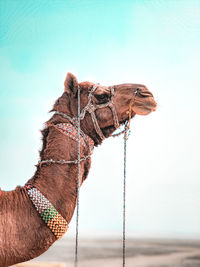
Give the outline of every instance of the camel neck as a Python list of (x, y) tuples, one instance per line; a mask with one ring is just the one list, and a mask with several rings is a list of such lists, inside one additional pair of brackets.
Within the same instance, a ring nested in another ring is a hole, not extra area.
[[(60, 236), (56, 236), (43, 222), (38, 212), (31, 201), (26, 189), (20, 187), (15, 190), (10, 192), (2, 192), (0, 199), (1, 212), (0, 221), (0, 241), (3, 242), (3, 247), (0, 248), (0, 265), (7, 266), (37, 257), (48, 249)], [(53, 215), (58, 212), (68, 224), (70, 222), (76, 206), (77, 198), (77, 164), (46, 164), (42, 165), (38, 165), (35, 175), (25, 185), (31, 185), (39, 190), (44, 197), (50, 202), (55, 209)], [(40, 154), (42, 160), (51, 158), (57, 160), (63, 159), (68, 160), (75, 160), (77, 157), (77, 142), (68, 136), (66, 136), (53, 127), (46, 127), (43, 132), (43, 147)], [(86, 160), (81, 162), (80, 167), (80, 185), (87, 176), (90, 168), (90, 157)], [(88, 147), (81, 145), (81, 158), (88, 153)]]
[[(34, 186), (48, 199), (65, 220), (69, 223), (73, 215), (74, 210), (76, 205), (77, 177), (77, 164), (46, 164), (42, 165), (38, 165), (35, 177), (26, 183)], [(45, 146), (43, 144), (43, 150), (41, 153), (42, 157), (41, 160), (50, 159), (59, 160), (63, 159), (67, 161), (74, 161), (77, 157), (77, 141), (72, 139), (71, 137), (65, 135), (59, 131), (54, 127), (49, 126), (44, 142)], [(80, 186), (82, 182), (86, 177), (89, 171), (90, 163), (90, 159), (81, 162), (80, 167)], [(89, 152), (87, 146), (81, 145), (81, 157), (82, 157)]]

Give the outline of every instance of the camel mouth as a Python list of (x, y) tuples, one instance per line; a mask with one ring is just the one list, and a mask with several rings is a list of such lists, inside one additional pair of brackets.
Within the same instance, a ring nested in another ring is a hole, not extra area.
[(153, 99), (155, 98), (153, 98), (150, 105), (149, 106), (149, 110), (150, 108), (152, 112), (155, 112), (157, 108), (157, 104), (155, 100)]
[(146, 99), (138, 100), (132, 105), (131, 110), (135, 113), (139, 115), (147, 115), (151, 113), (151, 112), (155, 112), (157, 108), (157, 104), (153, 97), (149, 97)]
[(151, 97), (150, 100), (150, 106), (148, 107), (150, 107), (152, 111), (156, 111), (157, 107), (157, 103), (153, 97)]
[[(142, 108), (146, 110), (147, 111), (151, 112), (155, 112), (157, 108), (157, 104), (155, 103), (156, 104), (152, 103), (148, 103), (147, 105), (142, 106), (138, 106), (138, 108)], [(133, 105), (132, 110), (134, 113), (134, 107)]]

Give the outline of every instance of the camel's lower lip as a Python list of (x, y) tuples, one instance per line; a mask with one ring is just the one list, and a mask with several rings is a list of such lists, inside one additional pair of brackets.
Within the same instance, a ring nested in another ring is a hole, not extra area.
[(157, 107), (157, 103), (156, 102), (152, 103), (146, 107), (150, 110), (152, 111), (150, 112), (155, 111), (156, 111)]

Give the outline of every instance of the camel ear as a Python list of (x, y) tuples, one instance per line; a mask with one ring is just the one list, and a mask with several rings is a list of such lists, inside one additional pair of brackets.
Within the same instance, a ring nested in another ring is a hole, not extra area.
[(71, 93), (75, 96), (77, 92), (78, 88), (78, 83), (77, 79), (73, 74), (69, 72), (69, 74), (68, 72), (64, 83), (65, 89), (65, 90), (67, 93)]

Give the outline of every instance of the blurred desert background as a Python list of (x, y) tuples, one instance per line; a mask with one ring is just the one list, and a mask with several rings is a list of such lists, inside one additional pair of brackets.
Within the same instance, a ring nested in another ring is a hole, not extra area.
[[(157, 239), (128, 239), (126, 245), (127, 246), (126, 253), (126, 266), (129, 267), (200, 267), (200, 240), (179, 240)], [(118, 267), (122, 266), (122, 244), (121, 240), (113, 239), (100, 239), (96, 240), (92, 239), (81, 239), (79, 246), (79, 267)], [(45, 253), (39, 257), (26, 263), (17, 265), (19, 267), (27, 267), (32, 266), (45, 267), (49, 266), (62, 267), (74, 267), (74, 251), (75, 245), (74, 240), (63, 238), (58, 241)]]

